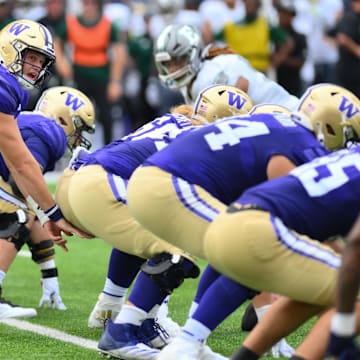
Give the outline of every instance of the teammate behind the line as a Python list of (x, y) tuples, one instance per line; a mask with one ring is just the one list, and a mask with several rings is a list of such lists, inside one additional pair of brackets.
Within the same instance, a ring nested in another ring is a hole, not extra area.
[[(94, 122), (95, 114), (93, 105), (86, 95), (74, 88), (62, 86), (51, 88), (45, 91), (37, 103), (34, 111), (20, 113), (17, 118), (17, 123), (22, 137), (27, 147), (38, 163), (43, 174), (53, 170), (57, 161), (61, 159), (65, 152), (67, 146), (71, 151), (77, 146), (85, 146), (88, 150), (92, 144), (81, 134), (85, 132), (92, 133), (94, 129)], [(3, 196), (0, 197), (0, 216), (2, 223), (0, 242), (0, 290), (6, 275), (18, 252), (26, 242), (31, 252), (32, 258), (40, 267), (42, 278), (42, 294), (39, 305), (66, 310), (66, 306), (61, 299), (58, 280), (58, 270), (55, 263), (55, 251), (53, 242), (43, 228), (39, 220), (34, 218), (32, 211), (22, 210), (26, 201), (16, 185), (2, 156), (0, 154), (0, 191)], [(32, 317), (36, 315), (35, 309), (16, 306), (2, 298), (0, 302), (0, 318)], [(6, 194), (6, 200), (2, 197)]]

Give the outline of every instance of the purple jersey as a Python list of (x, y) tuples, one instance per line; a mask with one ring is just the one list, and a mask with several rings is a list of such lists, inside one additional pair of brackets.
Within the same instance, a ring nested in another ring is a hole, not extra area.
[(4, 67), (0, 66), (0, 112), (6, 114), (13, 115), (15, 118), (23, 108), (27, 105), (28, 99), (28, 92), (22, 89), (20, 85), (14, 76), (7, 71)]
[(202, 187), (219, 200), (227, 204), (238, 198), (244, 190), (263, 181), (267, 180), (267, 166), (271, 157), (278, 154), (285, 156), (298, 166), (314, 158), (329, 153), (308, 130), (292, 121), (288, 116), (281, 114), (274, 115), (266, 114), (259, 114), (250, 116), (237, 116), (221, 120), (201, 128), (185, 137), (174, 142), (165, 149), (147, 159), (144, 165), (154, 165), (192, 184), (196, 184)]
[(198, 128), (192, 125), (190, 120), (185, 116), (178, 114), (165, 114), (164, 116), (157, 118), (141, 127), (137, 130), (129, 135), (102, 148), (91, 153), (81, 155), (80, 159), (74, 165), (74, 169), (81, 165), (90, 165), (97, 164), (102, 166), (109, 173), (120, 176), (124, 179), (129, 179), (134, 170), (149, 156), (168, 145), (172, 140), (185, 133)]
[[(63, 156), (66, 150), (66, 136), (63, 128), (54, 121), (43, 116), (42, 114), (33, 112), (21, 112), (17, 118), (17, 122), (23, 139), (26, 145), (34, 157), (38, 162), (42, 168), (43, 173), (53, 170), (57, 161)], [(9, 171), (1, 155), (0, 156), (0, 176), (7, 182), (9, 175)]]
[(242, 204), (252, 204), (257, 205), (278, 217), (290, 228), (300, 233), (321, 241), (333, 236), (347, 234), (360, 212), (360, 146), (347, 150), (341, 150), (314, 160), (295, 169), (287, 176), (269, 181), (247, 190), (236, 202)]

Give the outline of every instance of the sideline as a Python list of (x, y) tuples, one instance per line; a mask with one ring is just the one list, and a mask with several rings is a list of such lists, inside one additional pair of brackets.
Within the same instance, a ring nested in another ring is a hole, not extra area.
[(2, 319), (0, 322), (10, 326), (15, 327), (21, 330), (29, 331), (44, 336), (48, 337), (65, 342), (71, 343), (78, 346), (89, 349), (94, 350), (98, 350), (97, 348), (98, 342), (91, 340), (68, 334), (64, 332), (47, 327), (30, 323), (26, 321), (15, 319)]

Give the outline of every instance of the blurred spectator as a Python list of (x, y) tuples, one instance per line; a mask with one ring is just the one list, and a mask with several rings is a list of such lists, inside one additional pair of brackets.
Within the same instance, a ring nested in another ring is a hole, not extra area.
[(46, 11), (43, 5), (43, 0), (12, 0), (11, 3), (13, 4), (14, 8), (14, 15), (16, 19), (28, 19), (36, 21), (44, 15)]
[(13, 5), (11, 1), (9, 0), (0, 0), (0, 29), (1, 29), (11, 22), (15, 20), (15, 18), (13, 14)]
[(244, 5), (242, 0), (203, 0), (199, 6), (199, 10), (204, 17), (204, 18), (208, 20), (210, 24), (213, 36), (213, 38), (216, 38), (217, 34), (221, 33), (224, 27), (227, 22), (236, 21), (243, 18), (245, 14)]
[[(46, 14), (38, 20), (38, 21), (47, 27), (54, 36), (56, 32), (56, 28), (65, 21), (65, 16), (66, 0), (46, 0), (45, 3)], [(53, 65), (50, 70), (53, 73), (49, 80), (45, 86), (45, 88), (56, 86), (63, 85), (63, 82), (59, 74), (57, 73), (55, 65)]]
[(238, 54), (246, 58), (255, 69), (264, 73), (267, 73), (271, 66), (271, 45), (276, 43), (276, 50), (278, 53), (277, 62), (280, 56), (284, 56), (291, 51), (293, 44), (285, 32), (278, 27), (271, 26), (266, 18), (260, 14), (261, 0), (244, 0), (245, 8), (245, 17), (236, 21), (226, 23), (222, 32), (217, 37), (218, 40), (222, 40), (233, 50)]
[(294, 26), (299, 32), (303, 33), (307, 36), (308, 52), (308, 61), (313, 67), (313, 74), (309, 79), (310, 84), (315, 83), (327, 82), (332, 83), (336, 82), (336, 72), (335, 68), (338, 60), (338, 51), (335, 38), (328, 34), (337, 24), (343, 10), (343, 0), (315, 0), (311, 1), (305, 0), (296, 0), (297, 11)]
[(360, 97), (360, 0), (352, 0), (351, 5), (351, 9), (346, 11), (338, 26), (337, 39), (339, 45), (340, 55), (337, 67), (337, 78), (340, 85), (350, 90)]
[(209, 20), (207, 20), (199, 10), (199, 8), (201, 1), (199, 0), (185, 0), (183, 9), (181, 9), (173, 19), (173, 23), (178, 24), (191, 25), (198, 28), (202, 34), (203, 39), (205, 44), (209, 44), (212, 40), (213, 36), (212, 35), (212, 30), (211, 25)]
[[(103, 15), (102, 0), (81, 0), (81, 12), (79, 16), (67, 15), (65, 21), (59, 25), (56, 32), (55, 43), (57, 58), (56, 66), (59, 74), (68, 82), (74, 81), (77, 88), (94, 100), (97, 112), (97, 121), (102, 125), (103, 135), (103, 145), (113, 141), (113, 123), (110, 108), (118, 102), (122, 94), (122, 82), (123, 70), (127, 61), (125, 45), (120, 43), (118, 29), (107, 17)], [(72, 56), (69, 63), (65, 51), (65, 44), (70, 46)]]
[(132, 120), (133, 131), (151, 119), (156, 117), (157, 113), (157, 109), (152, 105), (147, 96), (147, 91), (150, 78), (154, 74), (153, 51), (153, 39), (149, 31), (149, 22), (150, 18), (148, 14), (144, 14), (145, 29), (145, 33), (137, 35), (130, 32), (128, 39), (128, 50), (132, 63), (133, 70), (126, 73), (130, 75), (126, 78), (129, 82), (132, 75), (132, 80), (137, 82), (133, 87), (133, 91), (130, 91), (130, 86), (126, 86), (124, 94), (124, 108)]
[(278, 83), (284, 87), (287, 91), (296, 96), (300, 97), (303, 91), (302, 81), (300, 71), (305, 62), (307, 53), (307, 44), (305, 35), (301, 34), (294, 29), (293, 24), (293, 20), (296, 14), (296, 10), (294, 4), (294, 0), (274, 0), (274, 5), (277, 11), (279, 26), (286, 31), (288, 35), (292, 40), (294, 45), (292, 50), (288, 53), (286, 57), (281, 60), (277, 63), (273, 62), (276, 72), (276, 78)]

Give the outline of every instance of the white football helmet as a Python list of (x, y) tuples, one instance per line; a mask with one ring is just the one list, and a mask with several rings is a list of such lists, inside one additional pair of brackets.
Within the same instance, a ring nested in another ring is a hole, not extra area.
[(35, 110), (39, 111), (47, 117), (56, 121), (64, 130), (67, 137), (67, 145), (71, 151), (78, 146), (82, 146), (88, 150), (91, 146), (91, 142), (82, 135), (82, 132), (85, 131), (91, 134), (95, 132), (95, 112), (93, 104), (87, 96), (79, 90), (65, 86), (57, 86), (45, 90), (35, 106)]
[(291, 113), (291, 111), (285, 107), (280, 105), (272, 104), (257, 104), (259, 105), (255, 105), (249, 112), (249, 114), (272, 113), (271, 114), (275, 113), (280, 113), (288, 115), (292, 114)]
[(160, 80), (165, 83), (167, 87), (175, 89), (183, 87), (190, 83), (200, 69), (201, 61), (201, 55), (204, 48), (202, 37), (198, 30), (194, 27), (189, 25), (169, 25), (161, 33), (155, 43), (154, 48), (154, 58)]
[(324, 83), (310, 86), (301, 98), (297, 111), (291, 114), (293, 120), (298, 122), (310, 130), (314, 132), (318, 140), (331, 151), (345, 147), (349, 142), (359, 142), (360, 132), (360, 100), (350, 91), (340, 86), (336, 85)]
[[(55, 54), (53, 40), (51, 33), (46, 27), (39, 23), (29, 20), (17, 20), (10, 23), (1, 30), (0, 35), (0, 64), (16, 77), (23, 88), (30, 89), (41, 86), (46, 76), (50, 74), (49, 67), (55, 62)], [(36, 79), (32, 80), (24, 76), (23, 69), (25, 55), (28, 50), (32, 50), (45, 56), (45, 61)]]
[(235, 87), (227, 85), (213, 85), (204, 89), (198, 96), (195, 102), (193, 112), (192, 118), (203, 123), (210, 123), (215, 121), (218, 119), (231, 116), (248, 114), (253, 106), (252, 100), (250, 98), (245, 92)]

